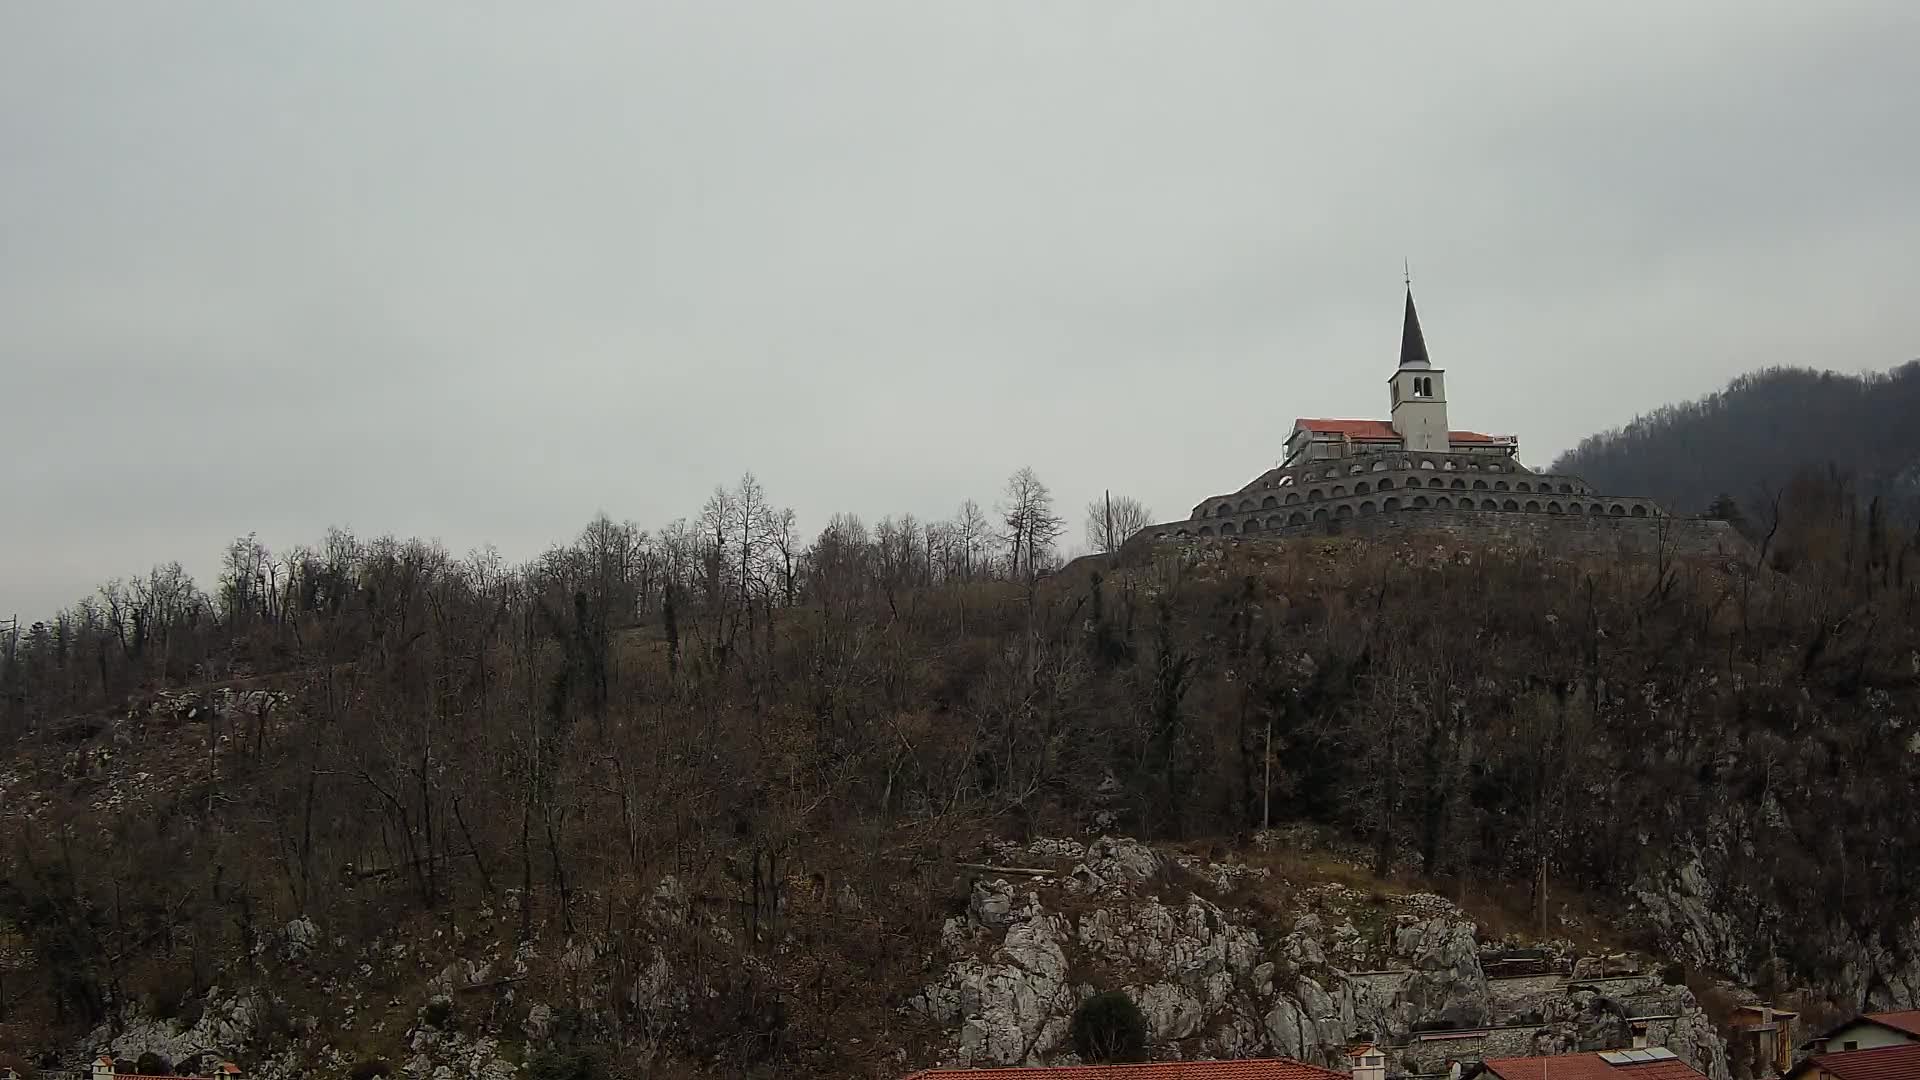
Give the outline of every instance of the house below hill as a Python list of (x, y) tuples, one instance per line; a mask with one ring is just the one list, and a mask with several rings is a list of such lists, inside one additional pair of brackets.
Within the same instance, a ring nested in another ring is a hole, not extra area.
[(1619, 1051), (1578, 1053), (1548, 1056), (1488, 1059), (1461, 1072), (1461, 1080), (1473, 1080), (1477, 1077), (1487, 1080), (1707, 1080), (1703, 1075), (1666, 1049), (1651, 1048)]
[(1817, 1055), (1803, 1063), (1787, 1075), (1787, 1080), (1913, 1080), (1920, 1077), (1920, 1041), (1874, 1048)]
[(1817, 1053), (1856, 1051), (1920, 1043), (1920, 1010), (1907, 1010), (1864, 1014), (1809, 1041), (1808, 1047)]
[[(159, 1076), (120, 1070), (114, 1058), (104, 1055), (93, 1061), (88, 1080), (180, 1080), (173, 1075)], [(214, 1071), (211, 1080), (241, 1080), (243, 1074), (241, 1069), (231, 1062), (222, 1062)]]
[(1357, 1071), (1352, 1075), (1282, 1058), (1205, 1061), (1183, 1061), (1150, 1063), (971, 1069), (961, 1068), (927, 1070), (911, 1074), (905, 1080), (1357, 1080), (1368, 1080), (1367, 1074)]

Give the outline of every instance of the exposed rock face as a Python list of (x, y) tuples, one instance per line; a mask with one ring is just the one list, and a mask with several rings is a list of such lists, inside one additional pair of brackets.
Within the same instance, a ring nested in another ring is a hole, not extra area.
[(1742, 980), (1750, 977), (1742, 934), (1736, 930), (1730, 910), (1721, 901), (1698, 853), (1665, 875), (1636, 885), (1631, 892), (1644, 907), (1652, 923), (1662, 931), (1667, 946), (1674, 959), (1691, 964), (1712, 966)]
[(1472, 923), (1434, 918), (1400, 927), (1394, 933), (1394, 953), (1406, 959), (1413, 972), (1402, 991), (1407, 1002), (1419, 1016), (1450, 1026), (1463, 1028), (1483, 1023), (1488, 1019), (1488, 990)]
[(1203, 1004), (1190, 992), (1176, 984), (1163, 982), (1129, 989), (1129, 995), (1147, 1018), (1151, 1036), (1156, 1042), (1175, 1042), (1191, 1037), (1198, 1032), (1205, 1015)]
[(959, 954), (1000, 931), (1000, 940), (983, 956), (967, 956), (950, 965), (944, 978), (916, 997), (913, 1006), (944, 1025), (959, 1027), (958, 1050), (961, 1060), (1002, 1063), (1042, 1060), (1056, 1053), (1065, 1042), (1071, 1015), (1080, 998), (1067, 983), (1067, 918), (1045, 912), (1034, 892), (1015, 903), (1009, 883), (999, 880), (975, 884), (966, 923), (951, 919), (943, 936), (949, 949)]
[[(1329, 885), (1305, 891), (1311, 909), (1264, 933), (1246, 918), (1197, 893), (1173, 901), (1151, 893), (1166, 866), (1156, 852), (1130, 841), (1102, 837), (1079, 858), (1066, 846), (1051, 849), (1077, 861), (1059, 878), (1017, 887), (1002, 878), (975, 881), (965, 915), (949, 920), (942, 937), (950, 961), (911, 1006), (953, 1032), (951, 1062), (977, 1066), (1057, 1063), (1068, 1058), (1072, 1011), (1096, 990), (1118, 985), (1139, 1005), (1150, 1026), (1156, 1057), (1286, 1056), (1336, 1065), (1350, 1041), (1363, 1037), (1398, 1047), (1396, 1067), (1443, 1072), (1450, 1054), (1541, 1053), (1626, 1046), (1630, 1039), (1627, 1016), (1672, 1015), (1652, 1035), (1717, 1080), (1726, 1080), (1725, 1048), (1688, 990), (1642, 975), (1569, 986), (1565, 975), (1491, 982), (1483, 968), (1474, 926), (1451, 903), (1430, 894), (1380, 898)], [(1236, 886), (1251, 873), (1210, 864), (1200, 876), (1215, 889)], [(1487, 1035), (1422, 1041), (1420, 1030), (1489, 1027)], [(1077, 899), (1071, 915), (1049, 908), (1045, 896), (1055, 890)], [(1019, 851), (1030, 862), (1049, 849), (1040, 841)]]
[(1219, 907), (1195, 895), (1182, 906), (1170, 907), (1152, 898), (1138, 903), (1099, 908), (1081, 918), (1077, 935), (1080, 943), (1107, 960), (1166, 974), (1194, 990), (1205, 990), (1212, 1001), (1222, 1001), (1249, 976), (1260, 957), (1259, 934), (1234, 922)]
[(1835, 918), (1790, 943), (1779, 938), (1790, 924), (1756, 894), (1715, 884), (1740, 880), (1732, 866), (1742, 855), (1710, 845), (1692, 848), (1688, 858), (1670, 870), (1642, 878), (1630, 890), (1647, 920), (1659, 933), (1663, 946), (1675, 960), (1722, 972), (1744, 983), (1754, 981), (1792, 944), (1794, 953), (1829, 958), (1829, 968), (1810, 986), (1836, 1001), (1861, 1002), (1871, 1011), (1920, 1008), (1920, 920), (1861, 929)]
[[(1589, 958), (1573, 966), (1572, 945), (1545, 943), (1562, 973), (1489, 977), (1472, 922), (1441, 896), (1360, 891), (1337, 884), (1292, 886), (1261, 868), (1188, 858), (1179, 863), (1193, 875), (1168, 875), (1169, 859), (1135, 840), (1107, 837), (1092, 842), (1040, 841), (994, 851), (1034, 869), (1034, 876), (977, 878), (962, 913), (945, 921), (930, 978), (907, 1005), (942, 1028), (947, 1061), (974, 1066), (1068, 1063), (1073, 1012), (1097, 990), (1121, 989), (1142, 1009), (1156, 1058), (1286, 1056), (1338, 1066), (1347, 1045), (1361, 1038), (1386, 1044), (1395, 1071), (1443, 1072), (1454, 1058), (1620, 1048), (1631, 1040), (1628, 1018), (1652, 1018), (1650, 1036), (1717, 1080), (1728, 1080), (1725, 1047), (1688, 989), (1638, 971), (1631, 958)], [(619, 999), (667, 1031), (711, 991), (652, 940), (628, 949), (618, 978), (608, 971), (609, 941), (588, 932), (571, 938), (548, 961), (565, 974), (567, 990), (552, 1004), (514, 1000), (514, 986), (499, 990), (498, 1026), (445, 1031), (430, 1007), (387, 1021), (400, 999), (363, 1000), (359, 989), (374, 972), (410, 973), (443, 1002), (458, 1004), (472, 988), (526, 975), (536, 957), (533, 944), (449, 936), (446, 950), (395, 937), (363, 948), (350, 974), (327, 986), (343, 998), (339, 1028), (405, 1039), (405, 1052), (392, 1061), (411, 1080), (469, 1077), (511, 1080), (524, 1053), (560, 1037), (562, 1005), (569, 1019)], [(209, 1048), (244, 1059), (261, 1038), (262, 1019), (285, 1003), (213, 992), (192, 1029), (136, 1018), (97, 1032), (81, 1052), (133, 1057), (150, 1050), (178, 1060)], [(257, 960), (297, 966), (306, 975), (325, 970), (330, 941), (318, 925), (302, 918), (263, 938)], [(1705, 927), (1691, 938), (1717, 949), (1722, 926), (1705, 915), (1718, 900), (1697, 876), (1652, 894), (1679, 927)], [(644, 898), (642, 933), (683, 933), (707, 919), (677, 880), (667, 877)], [(247, 1061), (252, 1075), (267, 1080), (351, 1068), (354, 1056), (329, 1043)], [(1885, 981), (1895, 949), (1915, 946), (1912, 928), (1882, 955), (1861, 953), (1860, 968), (1888, 995), (1912, 992)], [(1242, 910), (1225, 902), (1251, 884), (1264, 891)], [(525, 1033), (526, 1051), (506, 1052), (495, 1040)], [(317, 1021), (296, 1016), (294, 1026), (311, 1034)]]
[(491, 1037), (470, 1038), (458, 1033), (445, 1033), (429, 1030), (417, 1031), (410, 1045), (415, 1054), (403, 1065), (403, 1074), (416, 1080), (455, 1080), (460, 1077), (478, 1080), (514, 1080), (517, 1070), (513, 1063), (502, 1056), (498, 1043)]
[(535, 1004), (529, 1010), (527, 1018), (523, 1025), (523, 1029), (528, 1039), (536, 1043), (546, 1040), (551, 1033), (554, 1020), (553, 1010), (545, 1004)]
[(115, 1057), (132, 1059), (151, 1051), (177, 1063), (185, 1061), (208, 1049), (223, 1054), (236, 1054), (254, 1036), (258, 1020), (268, 1004), (256, 996), (228, 995), (216, 989), (208, 993), (201, 1016), (192, 1026), (183, 1028), (164, 1020), (143, 1017), (133, 1018), (117, 1032), (108, 1027), (97, 1029), (90, 1038), (85, 1054), (104, 1053)]
[(1133, 839), (1104, 836), (1086, 847), (1085, 861), (1073, 867), (1068, 888), (1094, 894), (1117, 895), (1131, 886), (1149, 881), (1164, 870), (1165, 863), (1151, 847)]
[(304, 916), (290, 921), (280, 934), (282, 958), (290, 962), (298, 962), (306, 958), (313, 950), (319, 939), (319, 927), (312, 919)]

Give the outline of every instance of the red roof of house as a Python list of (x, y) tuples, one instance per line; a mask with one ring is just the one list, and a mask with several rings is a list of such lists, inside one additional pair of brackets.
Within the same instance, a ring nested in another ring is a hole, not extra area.
[(1920, 1075), (1920, 1042), (1890, 1047), (1817, 1055), (1810, 1062), (1824, 1073), (1840, 1080), (1912, 1080)]
[(1866, 1014), (1861, 1018), (1920, 1038), (1920, 1009)]
[[(1355, 419), (1298, 418), (1295, 427), (1319, 434), (1337, 434), (1356, 441), (1399, 441), (1401, 437), (1388, 421)], [(1449, 442), (1454, 443), (1493, 443), (1498, 441), (1495, 436), (1471, 431), (1449, 431)]]
[(1288, 1059), (1259, 1059), (1255, 1060), (1193, 1061), (1116, 1065), (971, 1069), (935, 1069), (912, 1074), (906, 1080), (1078, 1080), (1350, 1080), (1347, 1074)]
[(1606, 1062), (1600, 1053), (1579, 1053), (1553, 1056), (1488, 1059), (1483, 1063), (1489, 1072), (1503, 1080), (1704, 1080), (1704, 1075), (1677, 1059), (1616, 1065)]
[[(119, 1071), (114, 1058), (104, 1055), (97, 1058), (94, 1063), (97, 1067), (103, 1065), (114, 1070), (115, 1080), (180, 1080), (180, 1078), (169, 1074), (159, 1075), (134, 1073)], [(215, 1071), (225, 1075), (240, 1075), (241, 1070), (231, 1062), (223, 1062)]]

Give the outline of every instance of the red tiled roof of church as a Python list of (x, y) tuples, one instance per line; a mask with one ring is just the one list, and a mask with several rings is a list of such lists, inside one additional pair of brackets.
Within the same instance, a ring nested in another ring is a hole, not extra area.
[[(1389, 421), (1354, 419), (1301, 418), (1296, 420), (1296, 427), (1323, 434), (1340, 434), (1357, 441), (1399, 441), (1401, 437), (1392, 427)], [(1449, 432), (1449, 441), (1453, 443), (1492, 443), (1497, 441), (1495, 436), (1471, 431), (1457, 430)]]
[(1296, 427), (1319, 433), (1344, 435), (1352, 439), (1400, 440), (1400, 436), (1386, 420), (1303, 418), (1296, 421)]

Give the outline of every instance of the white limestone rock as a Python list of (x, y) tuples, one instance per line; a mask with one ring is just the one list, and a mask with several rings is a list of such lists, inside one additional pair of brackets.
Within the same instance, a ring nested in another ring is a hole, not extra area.
[(1064, 917), (1046, 913), (1031, 895), (1017, 912), (1011, 911), (1003, 939), (985, 959), (968, 957), (950, 966), (943, 977), (916, 997), (912, 1006), (943, 1025), (959, 1027), (958, 1058), (961, 1064), (1011, 1065), (1044, 1062), (1064, 1044), (1077, 995), (1067, 982), (1067, 923)]
[(1004, 879), (974, 881), (969, 898), (968, 913), (976, 926), (998, 929), (1008, 927), (1013, 920), (1013, 911), (1015, 903), (1015, 891), (1011, 883)]
[(1465, 1027), (1485, 1021), (1488, 1008), (1488, 992), (1473, 923), (1430, 918), (1400, 926), (1394, 933), (1394, 952), (1406, 958), (1413, 972), (1401, 993), (1420, 1016)]
[(550, 1036), (554, 1020), (554, 1011), (546, 1004), (535, 1004), (529, 1010), (528, 1016), (522, 1027), (530, 1042), (543, 1042)]
[(1140, 1009), (1147, 1021), (1152, 1039), (1157, 1042), (1185, 1039), (1193, 1035), (1200, 1029), (1205, 1013), (1201, 1000), (1180, 986), (1165, 981), (1144, 986), (1126, 988), (1126, 993)]
[(1282, 996), (1265, 1014), (1262, 1024), (1267, 1045), (1280, 1055), (1300, 1059), (1308, 1058), (1310, 1049), (1319, 1044), (1320, 1038), (1315, 1024), (1292, 998)]
[(1193, 990), (1207, 986), (1209, 977), (1225, 973), (1227, 989), (1236, 978), (1249, 977), (1261, 959), (1262, 948), (1258, 933), (1231, 920), (1219, 907), (1197, 896), (1190, 896), (1184, 905), (1172, 907), (1153, 900), (1124, 906), (1098, 908), (1082, 918), (1077, 931), (1080, 943), (1106, 959), (1130, 963), (1176, 980)]
[(301, 916), (290, 921), (281, 932), (281, 957), (290, 962), (298, 962), (308, 957), (320, 939), (319, 926), (309, 917)]
[(1102, 836), (1087, 847), (1085, 861), (1075, 866), (1070, 875), (1067, 887), (1091, 894), (1115, 894), (1128, 890), (1131, 886), (1154, 879), (1164, 868), (1164, 859), (1149, 846), (1131, 838)]

